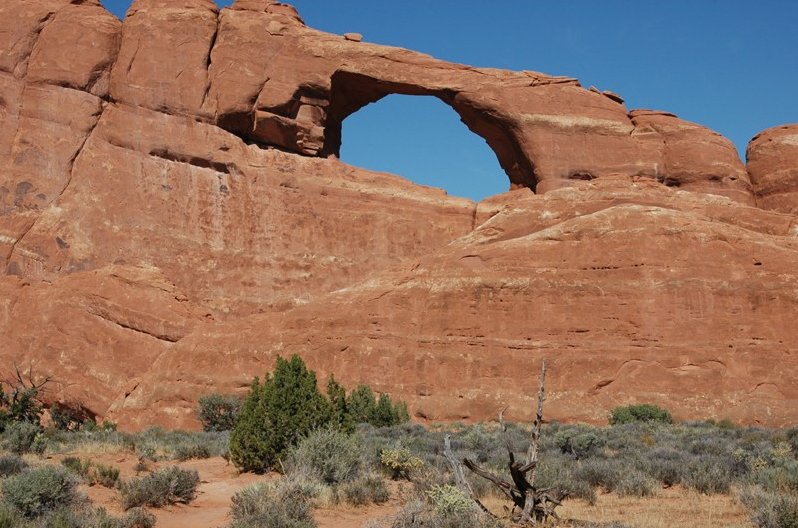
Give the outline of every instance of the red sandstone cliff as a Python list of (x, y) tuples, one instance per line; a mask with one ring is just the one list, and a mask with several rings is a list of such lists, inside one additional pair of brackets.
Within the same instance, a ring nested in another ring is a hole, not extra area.
[[(665, 404), (680, 418), (720, 417), (776, 425), (798, 420), (798, 333), (793, 322), (798, 312), (798, 124), (765, 131), (750, 143), (748, 171), (730, 142), (717, 133), (664, 112), (628, 110), (618, 96), (581, 88), (575, 79), (462, 66), (401, 49), (356, 42), (307, 28), (293, 8), (265, 0), (241, 0), (220, 12), (210, 0), (136, 0), (122, 24), (93, 0), (5, 1), (0, 8), (0, 177), (0, 327), (2, 364), (20, 363), (57, 378), (50, 397), (72, 401), (134, 429), (154, 423), (190, 427), (196, 396), (211, 391), (245, 390), (251, 377), (271, 367), (275, 354), (299, 353), (324, 374), (332, 372), (346, 383), (368, 382), (407, 401), (418, 418), (485, 419), (507, 402), (519, 415), (530, 407), (533, 371), (543, 356), (551, 360), (551, 418), (601, 421), (615, 404), (644, 400)], [(494, 149), (514, 191), (477, 203), (338, 162), (342, 120), (363, 106), (391, 93), (435, 95), (455, 109), (466, 125)]]

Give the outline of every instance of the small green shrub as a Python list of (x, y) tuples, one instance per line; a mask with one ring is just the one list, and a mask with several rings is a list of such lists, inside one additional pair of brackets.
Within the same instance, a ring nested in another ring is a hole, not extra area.
[(63, 466), (78, 476), (85, 480), (88, 479), (89, 474), (89, 470), (92, 464), (90, 460), (87, 459), (83, 460), (78, 457), (69, 456), (64, 458), (61, 462)]
[(756, 487), (744, 489), (740, 497), (741, 502), (748, 508), (754, 525), (760, 528), (798, 528), (798, 496), (793, 494), (777, 493), (770, 493)]
[(276, 485), (270, 483), (260, 484), (248, 487), (235, 494), (232, 499), (231, 514), (234, 520), (230, 528), (316, 528), (309, 496), (305, 488), (290, 480), (284, 480)]
[[(412, 501), (399, 511), (388, 526), (392, 528), (487, 528), (498, 528), (502, 525), (497, 521), (479, 511), (469, 511), (444, 514), (440, 513), (433, 508), (429, 508), (423, 503), (419, 501)], [(386, 526), (377, 524), (378, 527)]]
[(471, 512), (474, 510), (475, 503), (472, 499), (468, 497), (457, 487), (450, 485), (445, 485), (441, 486), (434, 486), (426, 492), (427, 496), (437, 513), (444, 516), (448, 516)]
[(95, 463), (88, 459), (82, 459), (70, 456), (65, 458), (60, 462), (63, 466), (78, 476), (87, 484), (91, 486), (96, 484), (110, 488), (114, 488), (119, 479), (120, 472), (118, 468), (98, 463)]
[(636, 470), (632, 470), (627, 472), (622, 473), (621, 478), (615, 486), (615, 491), (621, 496), (645, 497), (655, 495), (656, 483), (651, 477)]
[(107, 488), (114, 488), (119, 481), (120, 471), (118, 468), (102, 464), (95, 464), (90, 473), (91, 482)]
[(329, 424), (332, 415), (330, 403), (318, 390), (315, 372), (309, 370), (299, 356), (294, 355), (289, 361), (278, 357), (273, 375), (267, 375), (262, 384), (256, 377), (238, 414), (230, 439), (230, 457), (236, 466), (246, 471), (262, 472), (268, 470), (285, 454), (286, 450), (314, 429)]
[(100, 424), (97, 424), (94, 418), (89, 418), (83, 422), (80, 428), (81, 431), (90, 432), (113, 432), (117, 430), (117, 424), (113, 422), (107, 420), (103, 420)]
[(200, 397), (197, 412), (204, 431), (209, 432), (216, 431), (216, 432), (232, 430), (234, 426), (236, 417), (241, 407), (242, 401), (240, 397), (232, 395), (224, 395), (215, 393)]
[(328, 484), (336, 484), (354, 480), (359, 474), (362, 466), (361, 455), (361, 447), (357, 438), (333, 427), (325, 427), (313, 431), (300, 441), (298, 445), (290, 450), (287, 457), (288, 467), (295, 471), (299, 471), (314, 477)]
[(176, 447), (174, 454), (174, 458), (179, 461), (184, 461), (192, 459), (206, 459), (211, 457), (210, 450), (207, 445), (198, 443), (191, 443), (189, 444), (181, 444)]
[(28, 467), (28, 465), (20, 456), (13, 454), (8, 455), (0, 455), (0, 478), (11, 476), (19, 473)]
[(49, 412), (53, 427), (59, 430), (66, 431), (76, 431), (80, 429), (84, 423), (91, 419), (91, 415), (86, 410), (80, 406), (63, 404), (64, 403), (55, 403), (50, 407)]
[(39, 383), (35, 383), (32, 368), (25, 374), (15, 367), (16, 378), (8, 381), (0, 381), (0, 431), (4, 430), (7, 426), (15, 422), (26, 422), (38, 425), (43, 411), (43, 406), (39, 396), (41, 391), (49, 381), (49, 378)]
[(406, 448), (393, 448), (383, 449), (380, 454), (380, 463), (390, 472), (391, 476), (394, 480), (403, 479), (410, 479), (411, 475), (422, 468), (424, 464), (422, 460), (414, 455)]
[(637, 422), (654, 422), (671, 424), (673, 421), (669, 412), (662, 408), (653, 404), (635, 404), (632, 405), (617, 407), (612, 410), (609, 420), (610, 425), (616, 425)]
[(20, 455), (30, 452), (33, 445), (37, 437), (42, 430), (39, 425), (31, 422), (23, 421), (16, 421), (8, 424), (4, 432), (3, 436), (5, 447), (13, 453)]
[(25, 521), (19, 512), (7, 504), (0, 502), (0, 528), (18, 528), (26, 525)]
[(2, 486), (4, 500), (23, 515), (30, 518), (37, 517), (49, 512), (74, 504), (78, 498), (76, 489), (77, 481), (66, 469), (58, 466), (44, 466), (39, 468), (28, 469), (3, 481)]
[(151, 513), (140, 507), (136, 507), (129, 510), (123, 521), (123, 528), (152, 528), (156, 526), (156, 517)]
[(410, 420), (406, 403), (401, 401), (393, 402), (387, 394), (380, 394), (378, 399), (368, 385), (358, 385), (351, 393), (346, 403), (348, 411), (355, 423), (368, 423), (376, 427), (387, 427), (404, 423)]
[(555, 444), (562, 453), (571, 455), (578, 460), (585, 458), (596, 452), (602, 445), (600, 438), (592, 431), (588, 429), (576, 428), (559, 431), (555, 434), (554, 440)]
[(383, 479), (376, 476), (365, 476), (353, 481), (344, 483), (340, 487), (340, 492), (346, 502), (353, 506), (361, 506), (371, 504), (381, 504), (385, 502), (389, 499), (390, 495), (389, 491)]
[(728, 466), (718, 459), (710, 457), (695, 459), (688, 466), (687, 473), (684, 478), (682, 483), (686, 486), (693, 489), (703, 494), (725, 494), (730, 491), (732, 480), (731, 472)]
[(184, 469), (177, 466), (173, 466), (168, 468), (162, 469), (143, 477), (133, 479), (121, 484), (120, 489), (125, 510), (139, 506), (161, 507), (170, 504), (181, 503), (188, 504), (196, 497), (196, 489), (199, 483), (199, 475), (197, 471)]
[(615, 487), (620, 479), (620, 474), (617, 467), (607, 460), (595, 459), (587, 459), (580, 464), (574, 471), (573, 476), (574, 480), (584, 482), (594, 488), (599, 487), (609, 492), (613, 491)]

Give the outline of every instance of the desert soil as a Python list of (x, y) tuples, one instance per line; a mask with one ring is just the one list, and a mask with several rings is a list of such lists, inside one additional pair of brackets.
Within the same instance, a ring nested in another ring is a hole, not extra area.
[[(566, 526), (571, 521), (621, 522), (635, 528), (752, 528), (748, 515), (733, 495), (707, 496), (676, 487), (661, 490), (654, 498), (619, 497), (613, 494), (600, 494), (593, 506), (581, 500), (567, 500), (558, 511)], [(198, 470), (201, 481), (196, 498), (190, 505), (177, 505), (151, 510), (157, 518), (157, 528), (222, 528), (230, 522), (229, 511), (232, 496), (246, 486), (278, 478), (276, 474), (259, 475), (240, 473), (223, 459), (217, 458), (182, 462), (180, 466)], [(407, 493), (393, 483), (391, 501), (383, 505), (355, 508), (346, 505), (318, 508), (315, 515), (319, 528), (360, 528), (372, 520), (389, 518), (401, 507), (402, 499)], [(134, 467), (138, 459), (130, 453), (71, 453), (52, 457), (51, 462), (57, 463), (66, 456), (75, 456), (118, 467), (122, 480), (137, 476)], [(118, 492), (99, 486), (82, 488), (94, 504), (105, 508), (118, 516), (123, 513)], [(502, 511), (502, 502), (497, 499), (488, 501), (489, 508), (497, 512)], [(152, 469), (173, 463), (150, 464)]]

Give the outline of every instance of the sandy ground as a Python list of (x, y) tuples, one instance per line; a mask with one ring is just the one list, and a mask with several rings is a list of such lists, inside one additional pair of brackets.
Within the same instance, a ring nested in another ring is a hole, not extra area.
[(565, 519), (605, 522), (618, 521), (635, 528), (752, 528), (753, 526), (746, 511), (736, 498), (737, 494), (705, 496), (690, 490), (675, 487), (660, 490), (655, 497), (642, 499), (629, 497), (619, 497), (614, 494), (599, 495), (597, 502), (592, 506), (581, 500), (566, 501), (557, 512)]
[[(620, 522), (635, 528), (753, 528), (748, 515), (736, 499), (736, 494), (729, 495), (706, 496), (676, 487), (660, 490), (656, 497), (643, 499), (617, 496), (613, 494), (600, 494), (595, 505), (590, 505), (581, 500), (567, 500), (558, 511), (566, 526), (572, 521)], [(279, 478), (276, 474), (259, 475), (239, 473), (221, 457), (183, 462), (179, 466), (195, 469), (199, 472), (201, 480), (196, 499), (190, 505), (177, 505), (151, 510), (157, 519), (157, 528), (222, 528), (230, 522), (229, 511), (232, 496), (241, 489), (252, 484)], [(390, 518), (401, 506), (409, 491), (408, 484), (402, 485), (391, 482), (391, 498), (387, 504), (356, 508), (344, 505), (318, 508), (314, 514), (320, 528), (360, 528), (372, 520)], [(124, 480), (135, 476), (136, 456), (126, 453), (72, 453), (71, 455), (118, 467)], [(123, 514), (118, 491), (98, 486), (84, 487), (83, 490), (95, 505), (104, 507), (110, 512), (117, 515)], [(498, 499), (489, 499), (486, 503), (494, 512), (501, 512), (504, 502)], [(52, 457), (51, 463), (58, 463), (65, 455)], [(173, 464), (173, 462), (150, 465), (154, 468)]]

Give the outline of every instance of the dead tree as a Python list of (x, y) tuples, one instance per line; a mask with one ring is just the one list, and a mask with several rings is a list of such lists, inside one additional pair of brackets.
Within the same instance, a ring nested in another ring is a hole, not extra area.
[[(504, 418), (504, 408), (499, 413), (499, 420), (509, 459), (508, 465), (512, 482), (507, 481), (482, 468), (470, 459), (464, 459), (463, 463), (469, 470), (497, 486), (513, 503), (511, 518), (512, 522), (522, 525), (534, 525), (551, 517), (558, 518), (555, 509), (566, 496), (567, 492), (546, 488), (536, 488), (535, 483), (535, 475), (538, 463), (540, 435), (542, 425), (546, 365), (545, 360), (542, 365), (536, 415), (532, 428), (525, 462), (517, 461)], [(471, 492), (470, 495), (483, 510), (487, 511)], [(455, 468), (455, 475), (458, 481), (462, 475)], [(469, 487), (465, 491), (471, 491)]]
[[(29, 368), (26, 376), (20, 371), (19, 366), (15, 364), (13, 376), (0, 382), (0, 414), (17, 421), (25, 421), (38, 422), (43, 405), (40, 399), (40, 393), (44, 390), (46, 385), (52, 381), (52, 377), (46, 377), (37, 383), (34, 378), (32, 365)], [(4, 389), (4, 385), (8, 385), (8, 392)]]

